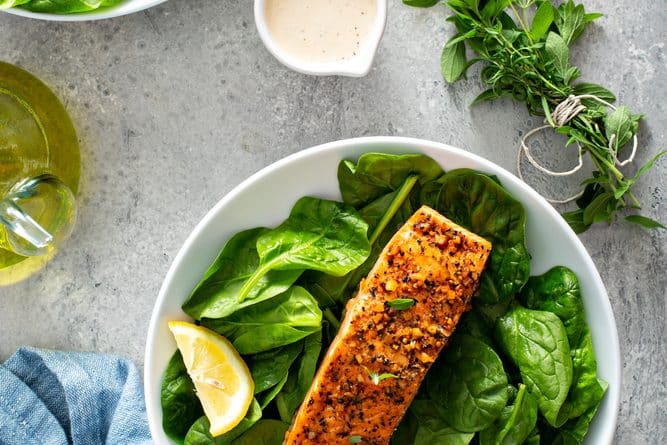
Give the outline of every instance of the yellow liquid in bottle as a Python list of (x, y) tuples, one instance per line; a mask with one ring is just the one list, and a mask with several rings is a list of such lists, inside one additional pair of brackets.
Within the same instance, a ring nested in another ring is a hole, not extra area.
[[(0, 198), (6, 196), (7, 192), (17, 183), (27, 178), (47, 173), (57, 177), (75, 193), (78, 187), (80, 171), (80, 155), (77, 137), (69, 116), (60, 102), (47, 86), (27, 72), (12, 65), (0, 61)], [(2, 248), (6, 239), (5, 227), (0, 224), (0, 286), (19, 281), (40, 269), (53, 255), (25, 258)]]

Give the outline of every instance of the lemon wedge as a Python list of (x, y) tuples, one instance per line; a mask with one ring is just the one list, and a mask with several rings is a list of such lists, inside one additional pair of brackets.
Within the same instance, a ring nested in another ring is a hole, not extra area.
[(253, 400), (254, 384), (249, 369), (237, 351), (227, 339), (213, 331), (189, 322), (171, 321), (168, 325), (175, 338), (178, 348), (182, 355), (187, 371), (193, 382), (199, 399), (210, 424), (210, 432), (213, 437), (226, 433), (235, 427), (244, 417)]

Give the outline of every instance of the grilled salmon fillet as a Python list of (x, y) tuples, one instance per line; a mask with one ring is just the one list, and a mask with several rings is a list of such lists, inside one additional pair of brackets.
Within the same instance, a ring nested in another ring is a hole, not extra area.
[(362, 281), (357, 295), (348, 302), (345, 315), (338, 333), (323, 359), (310, 389), (296, 414), (284, 441), (286, 445), (326, 444), (348, 444), (359, 439), (364, 444), (387, 444), (417, 392), (422, 380), (453, 332), (461, 315), (470, 308), (470, 302), (491, 249), (489, 242), (455, 224), (431, 208), (421, 207), (395, 234), (384, 249), (367, 277)]

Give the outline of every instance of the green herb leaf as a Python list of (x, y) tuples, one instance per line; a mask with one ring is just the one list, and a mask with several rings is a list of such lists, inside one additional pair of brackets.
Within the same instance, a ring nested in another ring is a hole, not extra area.
[(371, 379), (372, 382), (376, 385), (377, 385), (382, 381), (389, 378), (398, 378), (398, 376), (394, 374), (390, 373), (386, 373), (380, 374), (371, 370), (365, 366), (363, 366), (365, 370)]
[(464, 34), (455, 36), (446, 43), (446, 46), (449, 47), (453, 46), (468, 39), (475, 37), (477, 31), (473, 29)]
[(658, 153), (639, 169), (635, 175), (629, 181), (633, 183), (637, 181), (640, 177), (654, 165), (656, 161), (666, 154), (667, 154), (667, 151), (662, 151)]
[(614, 139), (612, 147), (615, 152), (616, 152), (626, 144), (633, 137), (635, 126), (635, 122), (629, 109), (625, 106), (619, 106), (614, 112), (608, 115), (605, 121), (605, 134), (608, 140), (612, 141), (612, 136)]
[(447, 45), (443, 48), (441, 59), (441, 70), (444, 78), (447, 82), (452, 83), (459, 79), (464, 73), (466, 69), (467, 63), (465, 51), (465, 46), (463, 42), (459, 42), (451, 46)]
[(538, 8), (533, 19), (530, 33), (533, 40), (538, 41), (546, 34), (554, 20), (555, 12), (553, 7), (550, 1), (544, 1)]
[(491, 101), (496, 99), (500, 97), (496, 93), (493, 89), (487, 89), (478, 95), (472, 102), (470, 106), (473, 107), (483, 102)]
[[(584, 83), (572, 85), (581, 75), (580, 69), (570, 65), (569, 45), (581, 35), (589, 23), (602, 16), (598, 13), (587, 13), (582, 5), (570, 0), (559, 2), (542, 0), (448, 0), (446, 5), (455, 13), (446, 19), (456, 25), (457, 33), (446, 45), (441, 56), (441, 65), (444, 78), (450, 83), (465, 75), (468, 66), (479, 61), (487, 64), (481, 68), (480, 76), (487, 89), (474, 100), (472, 105), (506, 96), (525, 103), (531, 115), (544, 115), (556, 131), (568, 137), (566, 147), (577, 142), (592, 159), (598, 171), (593, 173), (600, 189), (590, 201), (578, 207), (585, 208), (597, 197), (596, 205), (585, 212), (568, 212), (564, 215), (579, 234), (595, 223), (614, 221), (614, 214), (621, 209), (629, 207), (637, 208), (641, 205), (631, 191), (634, 181), (626, 179), (609, 152), (609, 138), (614, 137), (612, 148), (619, 151), (636, 133), (641, 116), (621, 110), (613, 117), (606, 106), (595, 99), (583, 98), (582, 103), (586, 108), (564, 126), (556, 126), (550, 112), (570, 95), (590, 95), (609, 103), (615, 100), (614, 94), (599, 85)], [(537, 6), (531, 22), (529, 7)], [(485, 292), (482, 283), (482, 295), (494, 297), (493, 292)], [(468, 63), (466, 49), (473, 53)], [(607, 193), (606, 197), (597, 196), (603, 192)]]
[(577, 5), (571, 0), (569, 0), (558, 7), (557, 12), (556, 25), (565, 42), (569, 44), (575, 41), (583, 32), (587, 24), (602, 16), (602, 14), (596, 13), (586, 13), (582, 4)]
[(355, 436), (350, 436), (348, 440), (350, 444), (351, 443), (361, 443), (362, 441), (362, 440), (361, 436), (357, 435), (353, 435)]
[(612, 194), (606, 192), (602, 192), (596, 196), (588, 206), (587, 205), (583, 212), (583, 223), (586, 225), (590, 225), (597, 222), (609, 220), (610, 216), (608, 209), (608, 204), (614, 200), (614, 198)]
[(562, 216), (568, 224), (573, 230), (576, 234), (580, 234), (586, 231), (590, 226), (590, 224), (585, 224), (583, 218), (584, 213), (582, 209), (578, 209), (576, 210), (562, 213)]
[(545, 44), (545, 52), (547, 56), (557, 73), (559, 73), (563, 79), (566, 77), (568, 66), (569, 68), (569, 49), (565, 40), (559, 35), (551, 31), (547, 36)]
[[(591, 83), (580, 83), (573, 86), (573, 95), (592, 95), (597, 97), (610, 103), (616, 102), (616, 97), (612, 92), (605, 88), (597, 84)], [(589, 100), (591, 99), (584, 99), (585, 104), (597, 105), (598, 104)]]
[(511, 4), (512, 0), (488, 0), (484, 6), (481, 12), (481, 16), (486, 19), (493, 19), (499, 16), (503, 11), (507, 7)]
[(645, 228), (654, 229), (660, 228), (661, 229), (667, 229), (667, 227), (659, 222), (648, 217), (640, 215), (629, 215), (625, 217), (627, 221), (641, 226)]
[(398, 310), (406, 310), (410, 308), (414, 305), (415, 301), (414, 299), (408, 298), (399, 298), (388, 301), (387, 304), (392, 308)]

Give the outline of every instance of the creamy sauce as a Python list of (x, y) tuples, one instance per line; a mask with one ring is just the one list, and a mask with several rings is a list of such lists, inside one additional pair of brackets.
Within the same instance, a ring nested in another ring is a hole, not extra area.
[(278, 46), (291, 55), (312, 62), (331, 62), (348, 60), (356, 57), (366, 43), (377, 16), (377, 0), (266, 0), (265, 14), (269, 31)]

